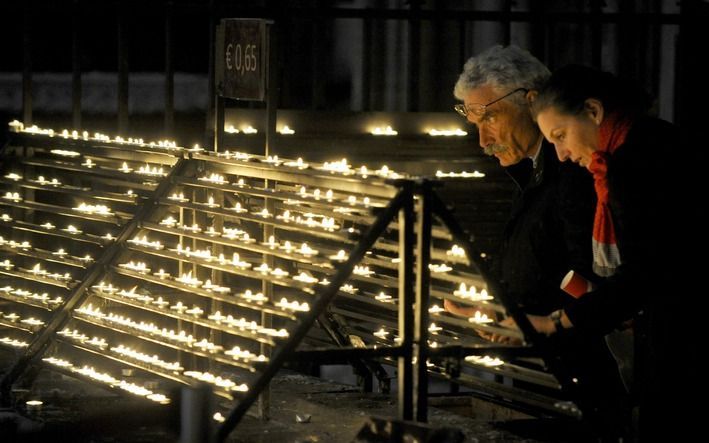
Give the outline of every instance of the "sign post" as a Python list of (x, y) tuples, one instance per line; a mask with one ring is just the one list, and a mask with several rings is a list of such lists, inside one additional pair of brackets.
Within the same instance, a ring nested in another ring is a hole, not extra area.
[[(268, 156), (273, 152), (276, 136), (277, 82), (277, 53), (274, 28), (274, 22), (261, 19), (222, 19), (217, 29), (215, 70), (216, 100), (214, 149), (217, 153), (222, 144), (224, 131), (224, 102), (225, 98), (266, 102), (266, 132), (264, 155)], [(264, 421), (270, 417), (270, 387), (259, 394), (259, 414)], [(262, 293), (271, 300), (273, 296), (273, 283), (262, 280)], [(261, 312), (261, 327), (272, 327), (271, 314)], [(274, 235), (274, 226), (264, 224), (263, 233), (263, 241)], [(270, 213), (275, 211), (274, 200), (265, 197), (264, 206)], [(267, 344), (261, 344), (260, 353), (270, 359), (271, 349)], [(271, 268), (274, 264), (274, 257), (264, 253), (263, 260)], [(264, 186), (269, 189), (269, 180), (265, 180)]]
[(216, 86), (217, 104), (215, 123), (215, 151), (221, 146), (224, 123), (224, 98), (255, 101), (265, 101), (267, 106), (266, 142), (264, 155), (269, 155), (274, 145), (275, 135), (277, 96), (276, 57), (273, 21), (261, 19), (222, 19), (217, 29), (215, 82)]

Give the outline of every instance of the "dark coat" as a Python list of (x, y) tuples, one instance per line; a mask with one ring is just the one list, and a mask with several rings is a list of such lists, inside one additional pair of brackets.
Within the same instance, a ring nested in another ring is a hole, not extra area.
[[(689, 403), (702, 386), (706, 387), (705, 376), (699, 372), (699, 351), (705, 347), (706, 328), (706, 288), (698, 294), (695, 279), (703, 279), (701, 261), (696, 255), (706, 253), (703, 228), (699, 225), (700, 215), (691, 210), (691, 206), (706, 200), (706, 194), (699, 185), (698, 163), (693, 156), (695, 144), (683, 144), (678, 128), (662, 120), (643, 118), (633, 124), (624, 142), (608, 160), (609, 205), (613, 219), (622, 264), (614, 275), (596, 290), (564, 308), (576, 328), (601, 334), (608, 332), (625, 320), (635, 317), (636, 335), (636, 378), (641, 404), (641, 435), (648, 440), (669, 438), (675, 441), (683, 441), (680, 436), (683, 432), (689, 437), (700, 421), (690, 418), (694, 410)], [(696, 248), (694, 255), (687, 253), (692, 247)]]
[[(525, 312), (544, 315), (565, 305), (572, 298), (559, 288), (562, 277), (572, 269), (592, 279), (592, 226), (596, 201), (592, 178), (588, 172), (572, 163), (560, 163), (553, 146), (544, 140), (535, 169), (528, 160), (506, 169), (520, 186), (520, 193), (513, 205), (511, 217), (506, 227), (501, 248), (493, 263), (493, 269), (510, 299), (522, 307)], [(615, 361), (610, 354), (602, 337), (583, 334), (571, 330), (567, 333), (554, 335), (552, 346), (558, 353), (559, 362), (567, 376), (578, 380), (571, 388), (570, 398), (576, 401), (593, 429), (601, 436), (618, 435), (623, 415), (621, 411), (624, 398), (624, 390)]]
[(528, 313), (544, 315), (563, 306), (570, 299), (559, 287), (562, 278), (571, 268), (590, 278), (592, 256), (591, 241), (595, 196), (592, 179), (587, 172), (575, 165), (559, 162), (553, 146), (544, 140), (538, 159), (536, 168), (532, 170), (530, 159), (507, 169), (520, 188), (520, 193), (513, 205), (510, 219), (506, 226), (501, 247), (494, 259), (493, 270), (508, 296)]

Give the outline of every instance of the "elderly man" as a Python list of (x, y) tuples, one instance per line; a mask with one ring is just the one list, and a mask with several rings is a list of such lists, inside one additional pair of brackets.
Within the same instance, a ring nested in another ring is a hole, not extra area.
[[(494, 155), (519, 187), (499, 250), (493, 257), (492, 270), (508, 297), (529, 313), (546, 315), (564, 305), (569, 296), (558, 288), (563, 277), (570, 269), (591, 277), (592, 250), (590, 242), (595, 204), (593, 184), (590, 175), (575, 165), (559, 162), (553, 146), (546, 141), (531, 116), (529, 105), (533, 92), (550, 76), (550, 72), (541, 62), (526, 51), (516, 47), (496, 46), (467, 61), (454, 89), (454, 96), (463, 102), (455, 106), (456, 111), (477, 127), (480, 145), (487, 155)], [(575, 335), (556, 334), (560, 358), (569, 373), (578, 380), (576, 400), (592, 426), (602, 436), (620, 435), (619, 408), (624, 391), (615, 362), (602, 339)], [(472, 316), (471, 309), (447, 302), (446, 309), (453, 314)], [(492, 335), (491, 340), (501, 339)]]

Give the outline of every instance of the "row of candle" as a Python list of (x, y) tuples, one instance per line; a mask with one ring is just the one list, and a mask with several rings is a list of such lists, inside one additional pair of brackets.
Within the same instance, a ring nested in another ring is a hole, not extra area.
[[(33, 183), (44, 185), (50, 185), (54, 187), (59, 186), (62, 184), (58, 179), (54, 178), (50, 180), (46, 180), (44, 176), (39, 175), (36, 180), (29, 180)], [(23, 180), (23, 176), (16, 173), (8, 173), (5, 178), (15, 181)]]
[[(276, 241), (274, 236), (269, 236), (268, 241), (260, 243), (265, 246), (271, 249), (279, 249), (289, 253), (295, 253), (307, 257), (318, 256), (320, 251), (309, 246), (307, 242), (303, 242), (299, 247), (295, 247), (288, 240), (281, 244)], [(217, 256), (212, 255), (210, 249), (193, 249), (189, 246), (184, 246), (178, 243), (175, 249), (169, 249), (171, 252), (188, 257), (194, 257), (199, 258), (208, 262), (216, 261), (222, 264), (228, 264), (229, 260), (221, 253)], [(252, 264), (241, 260), (239, 253), (233, 253), (232, 258), (230, 261), (232, 265), (242, 268), (251, 268)], [(236, 235), (232, 230), (229, 234), (239, 238), (234, 238), (249, 243), (254, 242), (245, 231), (241, 231)]]
[(41, 268), (41, 263), (37, 263), (30, 269), (24, 269), (20, 268), (20, 270), (27, 272), (33, 275), (51, 279), (61, 281), (67, 282), (72, 280), (72, 275), (68, 272), (63, 274), (57, 273), (51, 273), (45, 269)]
[(105, 205), (92, 205), (81, 202), (78, 207), (73, 207), (72, 209), (79, 212), (86, 214), (108, 215), (112, 215), (113, 213), (109, 207)]
[(59, 296), (52, 298), (49, 294), (45, 292), (40, 294), (39, 293), (30, 291), (25, 289), (17, 288), (8, 285), (0, 288), (0, 293), (11, 294), (20, 297), (25, 298), (32, 301), (38, 302), (52, 306), (57, 306), (63, 303), (63, 298)]
[(29, 343), (25, 341), (5, 336), (7, 337), (4, 337), (0, 338), (0, 343), (5, 345), (8, 346), (16, 348), (25, 348), (29, 346)]
[[(459, 128), (447, 129), (441, 129), (431, 128), (423, 131), (430, 136), (437, 137), (443, 136), (444, 137), (458, 136), (459, 137), (466, 136), (467, 132)], [(370, 135), (381, 136), (393, 136), (398, 135), (398, 131), (394, 130), (390, 124), (385, 126), (378, 126), (372, 127), (369, 131)], [(258, 130), (252, 126), (248, 124), (242, 126), (241, 131), (232, 124), (229, 124), (224, 127), (224, 132), (231, 134), (236, 134), (240, 132), (249, 135), (258, 133)], [(283, 135), (292, 135), (296, 132), (287, 125), (283, 125), (277, 132)]]
[(185, 371), (184, 375), (188, 376), (207, 383), (212, 384), (223, 389), (230, 391), (244, 392), (248, 391), (248, 386), (245, 384), (237, 384), (231, 380), (220, 376), (216, 376), (208, 372), (190, 371)]
[[(171, 310), (175, 311), (179, 313), (184, 313), (199, 317), (205, 312), (197, 306), (190, 308), (185, 305), (180, 301), (172, 305), (160, 296), (156, 299), (150, 295), (136, 294), (137, 285), (128, 290), (116, 288), (111, 283), (107, 284), (103, 281), (98, 285), (91, 287), (101, 294), (118, 295), (125, 298), (156, 306), (162, 309), (167, 307)], [(254, 331), (258, 332), (262, 327), (255, 322), (249, 322), (243, 318), (237, 319), (230, 315), (224, 317), (218, 310), (213, 314), (208, 316), (209, 319), (218, 323), (224, 323), (236, 329)], [(251, 302), (262, 304), (269, 300), (261, 293), (254, 293), (250, 290), (247, 290), (237, 296)]]
[[(312, 228), (318, 227), (330, 232), (340, 229), (340, 225), (338, 225), (333, 217), (329, 217), (317, 214), (305, 214), (304, 217), (291, 215), (289, 210), (275, 217), (285, 222), (294, 222)], [(267, 219), (274, 215), (265, 208), (251, 212), (251, 215)], [(197, 205), (202, 205), (212, 209), (222, 207), (216, 203), (211, 195), (206, 202), (193, 202)], [(245, 213), (250, 211), (243, 207), (238, 201), (232, 208), (226, 207), (224, 209), (238, 213)], [(167, 199), (184, 203), (189, 202), (189, 199), (185, 198), (183, 194), (174, 193)], [(215, 231), (212, 226), (205, 231), (206, 235), (219, 236), (219, 232)], [(173, 227), (177, 222), (173, 217), (166, 225)], [(194, 231), (198, 228), (197, 232), (202, 231), (201, 227), (190, 226), (190, 230)], [(320, 221), (315, 219), (320, 217)]]
[[(8, 246), (12, 249), (23, 249), (27, 250), (32, 249), (31, 244), (27, 241), (17, 242), (13, 240), (6, 240), (0, 235), (0, 246)], [(63, 258), (68, 255), (62, 247), (56, 251), (50, 254)], [(0, 263), (0, 267), (3, 267), (7, 269), (11, 269), (14, 265), (7, 259)], [(78, 260), (89, 262), (93, 261), (93, 258), (88, 254), (83, 257), (73, 257)]]
[(118, 170), (123, 173), (129, 173), (134, 172), (138, 174), (143, 175), (154, 177), (163, 177), (167, 175), (162, 166), (160, 167), (155, 166), (151, 167), (148, 163), (144, 166), (140, 166), (137, 170), (129, 166), (127, 162), (123, 162), (121, 166)]
[[(152, 303), (163, 307), (169, 303), (163, 301), (161, 296), (155, 301), (152, 296), (138, 294), (134, 293), (138, 286), (135, 286), (129, 290), (115, 288), (110, 284), (106, 285), (103, 281), (98, 285), (93, 286), (94, 289), (102, 293), (117, 294), (123, 297), (140, 301), (144, 303)], [(205, 289), (217, 292), (230, 292), (230, 288), (212, 284), (209, 279), (202, 286), (202, 282), (191, 277), (191, 271), (185, 274), (181, 278), (175, 280), (189, 285), (197, 287), (201, 286)], [(296, 301), (290, 301), (285, 298), (280, 298), (282, 299), (274, 305), (285, 310), (306, 312), (310, 309), (308, 303), (299, 303)], [(189, 308), (179, 301), (169, 309), (182, 313), (186, 313), (198, 317), (205, 312), (197, 306)], [(269, 300), (260, 293), (254, 294), (249, 290), (246, 290), (240, 297), (252, 302), (262, 304)], [(314, 283), (318, 280), (303, 272), (298, 276), (293, 278), (297, 280), (308, 283)], [(162, 274), (161, 278), (167, 278), (168, 274), (162, 270), (154, 275)]]
[(30, 249), (32, 248), (31, 244), (27, 241), (18, 242), (14, 240), (5, 240), (1, 235), (0, 237), (0, 246), (4, 246), (6, 245), (10, 247), (12, 249)]
[(156, 393), (151, 390), (127, 381), (116, 378), (108, 373), (96, 371), (94, 368), (87, 365), (80, 367), (74, 365), (65, 359), (53, 357), (47, 357), (42, 360), (49, 364), (60, 367), (73, 373), (79, 374), (95, 380), (126, 391), (132, 394), (143, 397), (161, 404), (168, 404), (171, 400), (164, 395)]
[[(82, 139), (87, 141), (91, 139), (106, 142), (113, 142), (121, 144), (134, 144), (142, 147), (159, 148), (166, 148), (176, 150), (184, 149), (177, 146), (175, 142), (165, 140), (157, 142), (145, 143), (142, 139), (124, 138), (119, 136), (114, 139), (102, 134), (97, 133), (91, 138), (86, 130), (80, 134), (75, 130), (70, 132), (65, 129), (60, 134), (65, 138)], [(353, 168), (348, 163), (346, 158), (338, 161), (324, 163), (320, 169), (331, 172), (338, 172), (348, 175), (353, 174)], [(10, 125), (15, 131), (22, 131), (34, 134), (41, 134), (53, 137), (55, 132), (51, 129), (45, 130), (41, 129), (34, 125), (26, 129), (21, 122), (14, 120)], [(376, 175), (388, 178), (397, 178), (402, 175), (392, 171), (385, 165), (380, 170), (375, 170), (373, 174), (368, 172), (366, 166), (360, 167), (359, 173), (364, 177), (371, 175)], [(283, 163), (289, 166), (304, 169), (309, 166), (300, 158), (296, 161), (280, 162), (277, 156), (269, 156), (261, 161), (277, 165)], [(432, 136), (464, 136), (468, 134), (458, 128), (450, 130), (431, 129), (427, 133)], [(470, 173), (465, 171), (458, 173), (445, 173), (437, 170), (437, 177), (478, 177), (485, 176), (477, 171)], [(375, 135), (395, 135), (399, 133), (388, 126), (375, 128), (370, 132)], [(253, 157), (247, 154), (239, 153), (232, 155), (228, 152), (220, 154), (227, 158), (234, 158), (242, 160), (247, 160)], [(68, 156), (79, 156), (78, 151), (52, 150), (56, 154)], [(164, 175), (155, 169), (148, 167), (142, 172), (150, 175)], [(242, 129), (246, 133), (254, 133), (258, 132), (252, 127), (248, 126)], [(203, 150), (198, 144), (187, 151), (199, 152)], [(227, 132), (239, 132), (232, 126), (228, 126)], [(286, 133), (294, 133), (287, 126), (282, 129)]]
[[(122, 344), (110, 348), (111, 351), (122, 357), (126, 357), (173, 372), (181, 372), (185, 368), (178, 362), (168, 362), (155, 355), (151, 355), (140, 352)], [(105, 349), (107, 345), (105, 340), (95, 337), (89, 340), (88, 336), (76, 330), (65, 329), (57, 333), (78, 343), (92, 345), (96, 346), (97, 342), (101, 344), (101, 349)], [(245, 349), (243, 350), (239, 347), (234, 347), (223, 354), (230, 356), (235, 360), (240, 360), (246, 362), (266, 362), (268, 359), (263, 355), (257, 355)], [(9, 338), (7, 343), (10, 344)], [(186, 373), (184, 375), (191, 375)]]
[(163, 140), (147, 143), (141, 138), (126, 138), (119, 136), (112, 138), (110, 136), (97, 132), (91, 134), (87, 131), (80, 132), (76, 130), (69, 131), (68, 129), (64, 129), (57, 133), (52, 129), (48, 129), (40, 128), (36, 125), (25, 127), (24, 123), (17, 120), (13, 120), (8, 124), (14, 132), (22, 132), (35, 135), (45, 135), (51, 137), (61, 137), (67, 139), (90, 141), (111, 142), (119, 144), (126, 144), (154, 148), (159, 147), (179, 150), (184, 149), (177, 146), (176, 142), (169, 140)]
[[(184, 331), (175, 332), (166, 328), (160, 328), (153, 323), (142, 322), (137, 322), (129, 318), (111, 313), (107, 314), (101, 312), (100, 308), (95, 308), (90, 304), (77, 309), (76, 312), (111, 323), (124, 326), (153, 335), (157, 335), (166, 339), (191, 346), (195, 346), (214, 351), (218, 350), (218, 346), (208, 342), (206, 339), (198, 340)], [(233, 321), (234, 326), (244, 330), (251, 330), (251, 332), (269, 337), (280, 338), (288, 337), (288, 332), (284, 329), (267, 328), (246, 320), (242, 319)]]
[(7, 313), (0, 311), (0, 317), (10, 322), (15, 323), (19, 322), (24, 324), (30, 327), (35, 327), (44, 325), (44, 321), (31, 317), (27, 317), (23, 318), (18, 314), (13, 312)]

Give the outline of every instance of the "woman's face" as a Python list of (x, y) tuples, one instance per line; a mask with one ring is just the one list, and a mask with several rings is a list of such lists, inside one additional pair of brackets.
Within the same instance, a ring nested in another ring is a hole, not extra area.
[(598, 148), (598, 128), (600, 121), (597, 114), (586, 110), (582, 113), (577, 115), (562, 113), (551, 105), (537, 114), (537, 122), (543, 134), (548, 141), (554, 144), (559, 160), (564, 162), (568, 159), (586, 168), (590, 164), (592, 155)]

